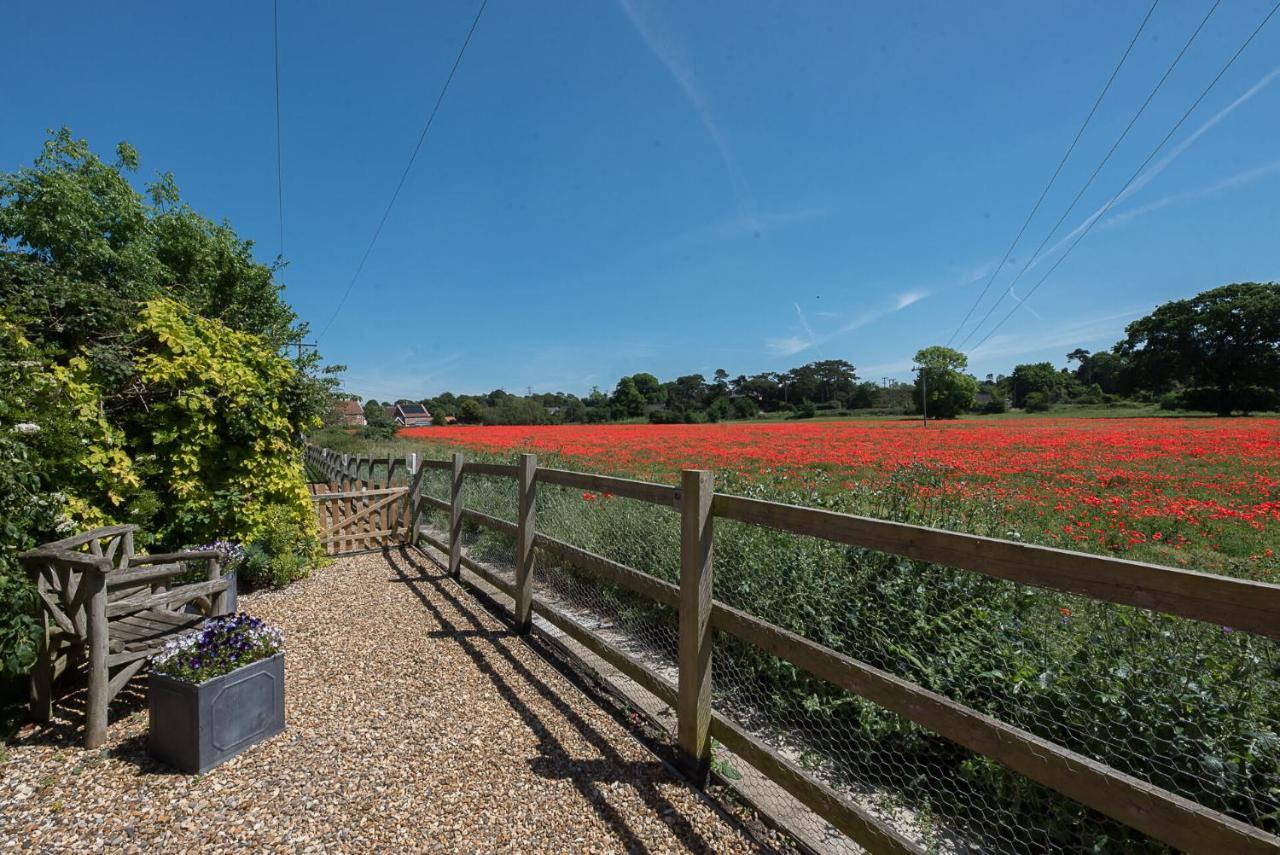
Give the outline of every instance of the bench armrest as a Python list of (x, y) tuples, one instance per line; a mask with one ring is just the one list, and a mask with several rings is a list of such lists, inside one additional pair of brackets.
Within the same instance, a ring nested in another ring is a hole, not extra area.
[(94, 572), (104, 575), (115, 569), (109, 558), (61, 549), (42, 547), (24, 552), (18, 555), (19, 560), (32, 572), (38, 572), (39, 562), (54, 562), (68, 565), (77, 570)]

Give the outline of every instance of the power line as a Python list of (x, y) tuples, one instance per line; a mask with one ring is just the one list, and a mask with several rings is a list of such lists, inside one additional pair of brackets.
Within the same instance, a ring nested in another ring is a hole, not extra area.
[(1036, 261), (1055, 234), (1106, 165), (1181, 61), (1222, 1), (1216, 0), (1192, 33), (1134, 115), (1060, 217), (1009, 284), (1008, 290), (993, 303), (979, 322), (960, 342), (961, 348), (978, 332), (1017, 283)]
[(477, 28), (488, 1), (482, 0), (473, 21), (424, 126), (392, 195), (367, 247), (364, 252), (353, 276), (329, 319), (317, 337), (317, 341), (322, 339), (337, 317), (360, 275), (388, 219), (393, 207), (426, 138), (450, 85)]
[(946, 343), (949, 347), (982, 301), (1029, 226), (1078, 143), (1152, 16), (1160, 0), (1154, 0), (1104, 86), (1047, 183), (1000, 261), (994, 268), (984, 287)]
[(275, 105), (277, 140), (277, 179), (278, 201), (279, 237), (279, 255), (282, 259), (284, 255), (284, 228), (282, 162), (282, 148), (280, 94), (280, 72), (278, 26), (278, 0), (273, 0), (273, 35), (275, 78)]
[(1163, 148), (1271, 19), (1280, 8), (1279, 0), (1269, 12), (1179, 119), (1123, 186), (1087, 223), (1082, 231), (1055, 262), (1027, 293), (1023, 300), (1016, 305), (971, 349), (970, 354), (984, 344), (1049, 277), (1092, 229), (1095, 224), (1111, 209)]

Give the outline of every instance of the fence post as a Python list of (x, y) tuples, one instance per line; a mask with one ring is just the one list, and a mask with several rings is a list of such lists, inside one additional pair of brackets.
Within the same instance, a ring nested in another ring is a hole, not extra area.
[[(355, 488), (352, 464), (353, 457), (347, 453), (342, 455), (342, 484), (341, 491), (351, 493)], [(349, 520), (356, 513), (356, 499), (350, 495), (346, 500), (345, 517)], [(349, 537), (344, 541), (339, 542), (341, 548), (337, 551), (350, 551), (356, 549), (356, 542), (353, 537)], [(348, 523), (343, 525), (349, 535), (354, 534), (354, 525)]]
[(705, 784), (708, 775), (711, 756), (709, 729), (711, 712), (711, 670), (712, 636), (709, 622), (713, 592), (712, 585), (713, 563), (711, 506), (714, 493), (714, 475), (708, 470), (683, 470), (681, 486), (681, 554), (678, 656), (677, 735), (683, 769), (699, 784)]
[(408, 490), (406, 494), (405, 514), (404, 523), (409, 526), (407, 541), (412, 546), (416, 546), (417, 536), (420, 482), (419, 470), (420, 466), (417, 452), (410, 452), (405, 459), (408, 473)]
[(449, 543), (450, 550), (449, 559), (449, 574), (455, 578), (460, 578), (462, 542), (462, 515), (463, 457), (461, 453), (454, 452), (452, 456), (451, 503)]
[(514, 601), (516, 630), (520, 633), (527, 633), (531, 625), (531, 615), (534, 563), (534, 543), (536, 520), (536, 475), (537, 459), (535, 453), (520, 454), (518, 465), (518, 488), (517, 547)]

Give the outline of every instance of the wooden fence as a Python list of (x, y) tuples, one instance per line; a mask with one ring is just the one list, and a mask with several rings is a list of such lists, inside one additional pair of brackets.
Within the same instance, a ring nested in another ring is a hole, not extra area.
[[(711, 708), (712, 629), (729, 634), (838, 687), (870, 701), (1053, 790), (1182, 851), (1213, 853), (1277, 853), (1280, 838), (889, 673), (714, 600), (712, 538), (714, 520), (720, 518), (878, 551), (1043, 588), (1230, 627), (1280, 640), (1280, 586), (1131, 561), (716, 493), (710, 471), (684, 470), (678, 487), (538, 466), (535, 455), (523, 454), (515, 465), (469, 462), (456, 452), (449, 461), (350, 456), (308, 445), (307, 464), (330, 483), (364, 486), (388, 483), (401, 464), (407, 481), (405, 541), (426, 543), (449, 556), (449, 572), (457, 578), (463, 566), (513, 598), (516, 625), (525, 631), (536, 613), (677, 711), (676, 739), (686, 770), (697, 779), (706, 776), (714, 738), (854, 841), (873, 852), (917, 852), (922, 850), (878, 817), (832, 789)], [(681, 520), (680, 582), (675, 584), (536, 532), (536, 491), (539, 483), (603, 492), (671, 509)], [(676, 686), (533, 594), (534, 548), (542, 548), (582, 570), (678, 610), (678, 681)], [(463, 519), (516, 538), (516, 573), (513, 582), (462, 554)], [(463, 507), (463, 481), (467, 474), (515, 479), (519, 488), (516, 524)], [(420, 494), (421, 474), (430, 468), (450, 472), (450, 502)], [(445, 541), (417, 524), (424, 506), (448, 513), (451, 527)], [(381, 482), (372, 481), (374, 471), (389, 473)]]

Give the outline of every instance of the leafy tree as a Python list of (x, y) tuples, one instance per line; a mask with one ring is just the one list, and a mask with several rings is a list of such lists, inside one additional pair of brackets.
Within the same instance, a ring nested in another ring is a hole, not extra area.
[(550, 420), (550, 416), (546, 407), (533, 398), (528, 397), (506, 396), (494, 410), (493, 418), (485, 420), (490, 423), (514, 425), (515, 424), (547, 424)]
[(386, 412), (385, 407), (375, 400), (369, 400), (364, 406), (364, 412), (366, 423), (362, 432), (365, 437), (377, 439), (389, 439), (395, 435), (396, 429), (394, 420)]
[(917, 352), (913, 361), (920, 367), (915, 387), (915, 400), (918, 410), (926, 402), (925, 393), (927, 389), (927, 414), (934, 418), (954, 418), (972, 408), (978, 387), (976, 379), (963, 372), (967, 365), (967, 357), (958, 350), (941, 346), (931, 346)]
[(786, 373), (785, 380), (788, 386), (791, 400), (809, 400), (816, 403), (827, 403), (845, 399), (853, 393), (857, 379), (854, 366), (845, 360), (826, 360), (807, 364), (794, 369)]
[(662, 404), (666, 398), (666, 393), (660, 380), (654, 375), (647, 373), (638, 373), (631, 377), (637, 391), (644, 398), (646, 403), (653, 404)]
[(1237, 283), (1209, 290), (1189, 299), (1169, 302), (1126, 327), (1127, 338), (1117, 345), (1117, 352), (1130, 360), (1135, 382), (1154, 393), (1180, 386), (1213, 389), (1216, 413), (1226, 416), (1235, 410), (1248, 409), (1250, 396), (1260, 392), (1274, 394), (1280, 387), (1280, 283)]
[(1125, 357), (1115, 352), (1101, 351), (1091, 355), (1088, 360), (1087, 382), (1097, 385), (1103, 394), (1118, 394), (1126, 392), (1130, 387), (1131, 374)]
[(611, 400), (612, 407), (618, 417), (624, 418), (638, 416), (643, 414), (646, 400), (637, 387), (633, 377), (623, 377), (618, 383)]
[(680, 376), (674, 381), (666, 384), (667, 398), (670, 408), (679, 412), (693, 411), (702, 409), (705, 405), (708, 390), (704, 377), (700, 374)]
[(466, 397), (461, 399), (458, 410), (457, 418), (459, 422), (466, 424), (479, 424), (483, 421), (484, 415), (483, 406), (474, 398), (470, 397)]
[(1051, 399), (1045, 392), (1035, 391), (1024, 396), (1023, 407), (1027, 412), (1044, 412), (1050, 410), (1052, 406)]
[(1076, 348), (1066, 355), (1069, 364), (1072, 362), (1078, 362), (1079, 364), (1075, 371), (1075, 375), (1080, 382), (1087, 385), (1092, 383), (1090, 358), (1091, 354), (1089, 350), (1082, 348)]
[(991, 397), (982, 407), (981, 411), (985, 414), (1002, 414), (1008, 411), (1008, 404), (1007, 400), (1004, 396), (997, 388), (990, 392)]
[(872, 380), (857, 383), (852, 392), (844, 400), (845, 405), (851, 409), (865, 409), (877, 406), (882, 396), (882, 388)]
[(763, 373), (749, 377), (741, 376), (734, 381), (733, 388), (735, 393), (748, 397), (755, 401), (761, 409), (768, 411), (776, 410), (779, 403), (783, 398), (783, 391), (780, 384), (778, 375), (773, 373)]
[(1029, 394), (1036, 393), (1051, 401), (1057, 398), (1063, 385), (1063, 378), (1060, 372), (1049, 362), (1016, 365), (1006, 381), (1014, 407), (1022, 409)]
[(736, 397), (731, 399), (731, 414), (733, 418), (740, 419), (747, 419), (754, 418), (759, 412), (759, 406), (754, 399), (747, 397)]

